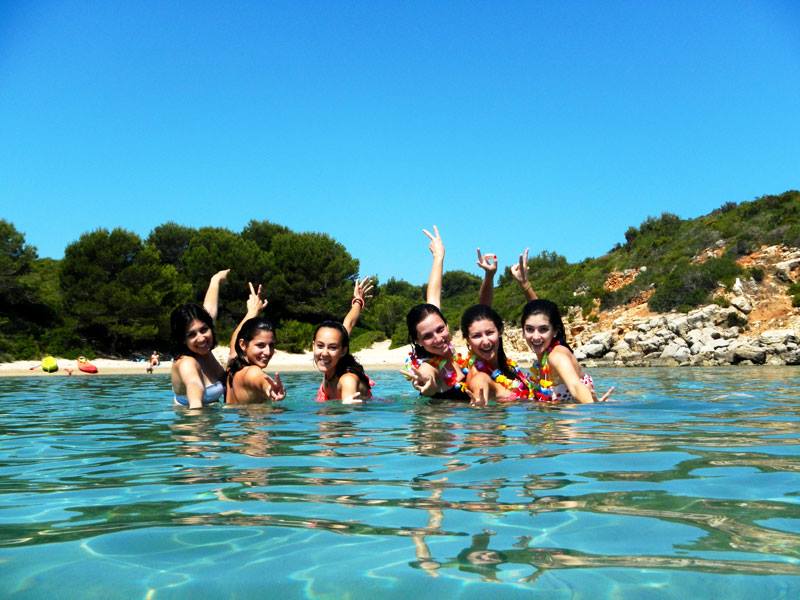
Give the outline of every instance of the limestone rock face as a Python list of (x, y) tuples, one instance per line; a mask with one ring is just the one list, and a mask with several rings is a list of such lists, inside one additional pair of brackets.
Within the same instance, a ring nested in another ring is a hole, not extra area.
[(759, 342), (765, 345), (774, 345), (781, 344), (785, 345), (791, 342), (797, 343), (798, 341), (797, 332), (790, 329), (785, 329), (781, 330), (772, 330), (764, 331), (759, 337)]
[(754, 364), (764, 364), (766, 357), (766, 351), (760, 347), (748, 344), (743, 344), (738, 346), (733, 350), (734, 358), (734, 363), (739, 363), (745, 361), (750, 361)]
[[(590, 318), (584, 318), (581, 307), (570, 307), (564, 320), (568, 340), (576, 352), (576, 356), (587, 364), (631, 366), (684, 365), (712, 366), (726, 364), (800, 365), (800, 308), (793, 307), (787, 284), (800, 281), (800, 249), (781, 245), (765, 246), (736, 260), (743, 269), (752, 269), (751, 275), (740, 277), (729, 289), (721, 286), (713, 293), (717, 303), (696, 308), (686, 313), (653, 314), (646, 303), (654, 291), (651, 287), (633, 296), (628, 304), (603, 311), (597, 301)], [(518, 329), (510, 325), (506, 330), (507, 348), (527, 357), (531, 354)], [(637, 269), (610, 274), (607, 287), (617, 289), (631, 284), (636, 277)], [(724, 240), (722, 247), (714, 248), (709, 256), (716, 256), (724, 250)], [(638, 274), (646, 272), (646, 267), (638, 268)]]
[(750, 313), (753, 308), (752, 304), (748, 298), (744, 296), (736, 296), (730, 300), (731, 305), (746, 314)]

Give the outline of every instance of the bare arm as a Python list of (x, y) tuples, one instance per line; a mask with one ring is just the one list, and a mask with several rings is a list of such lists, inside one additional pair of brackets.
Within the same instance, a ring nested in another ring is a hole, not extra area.
[(344, 404), (359, 403), (364, 402), (360, 399), (359, 384), (358, 376), (352, 373), (345, 373), (340, 377), (338, 385), (339, 396)]
[(212, 320), (216, 320), (218, 312), (219, 290), (219, 286), (226, 278), (230, 270), (229, 268), (218, 272), (211, 277), (203, 302), (203, 306), (212, 318)]
[(368, 276), (361, 280), (356, 280), (354, 287), (353, 298), (351, 302), (351, 308), (343, 320), (343, 324), (349, 335), (355, 326), (362, 311), (365, 305), (366, 299), (371, 297), (373, 286), (372, 280)]
[(528, 301), (534, 300), (538, 298), (528, 279), (528, 272), (529, 268), (528, 261), (528, 249), (525, 249), (523, 253), (520, 255), (518, 263), (512, 266), (510, 270), (512, 275), (520, 286)]
[(549, 359), (550, 366), (554, 369), (560, 379), (566, 386), (573, 397), (580, 403), (592, 403), (598, 401), (592, 389), (583, 383), (575, 365), (574, 359), (566, 349), (562, 349), (564, 352), (558, 351), (551, 352)]
[(229, 347), (229, 354), (228, 359), (229, 361), (236, 356), (236, 340), (239, 332), (246, 321), (257, 316), (265, 309), (268, 304), (268, 299), (261, 299), (262, 287), (260, 283), (256, 291), (251, 282), (248, 282), (250, 293), (246, 304), (247, 308), (246, 314), (238, 324), (231, 336)]
[(413, 365), (408, 365), (408, 368), (400, 371), (402, 375), (412, 383), (412, 385), (421, 395), (431, 397), (439, 391), (438, 371), (428, 364), (424, 363), (415, 368)]
[(178, 373), (181, 380), (185, 387), (189, 408), (202, 408), (205, 389), (199, 364), (193, 359), (189, 357), (182, 357), (178, 366)]
[(497, 257), (495, 254), (488, 254), (482, 255), (479, 247), (477, 250), (477, 265), (484, 270), (484, 277), (480, 287), (478, 303), (487, 306), (491, 306), (493, 301), (494, 279), (498, 266)]
[(427, 230), (423, 229), (423, 232), (430, 240), (429, 248), (433, 256), (432, 265), (428, 281), (426, 297), (426, 302), (435, 306), (441, 309), (441, 295), (443, 271), (443, 266), (445, 254), (445, 248), (441, 239), (437, 226), (433, 226), (434, 233), (432, 234)]
[(251, 389), (257, 392), (259, 396), (265, 400), (272, 401), (279, 401), (285, 398), (285, 390), (279, 375), (277, 373), (274, 379), (256, 367), (250, 367), (246, 374), (245, 381), (245, 385)]

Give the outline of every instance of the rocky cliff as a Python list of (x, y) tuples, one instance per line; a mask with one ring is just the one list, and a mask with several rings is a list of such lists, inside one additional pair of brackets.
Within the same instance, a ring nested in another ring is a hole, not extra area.
[[(800, 308), (793, 307), (789, 287), (800, 280), (800, 249), (781, 245), (761, 247), (758, 251), (741, 257), (736, 261), (752, 275), (738, 280), (728, 289), (721, 285), (715, 294), (715, 303), (684, 313), (675, 312), (659, 314), (650, 311), (646, 303), (653, 290), (644, 291), (626, 305), (601, 312), (597, 307), (585, 316), (579, 308), (571, 309), (565, 320), (568, 338), (579, 360), (588, 365), (631, 366), (710, 366), (728, 364), (746, 364), (793, 365), (800, 364)], [(639, 271), (647, 269), (645, 264), (640, 269), (610, 274), (606, 283), (608, 289), (618, 289), (634, 281)], [(509, 353), (528, 353), (519, 328), (509, 326), (506, 335)], [(724, 246), (718, 245), (699, 253), (693, 260), (702, 262), (724, 250)]]

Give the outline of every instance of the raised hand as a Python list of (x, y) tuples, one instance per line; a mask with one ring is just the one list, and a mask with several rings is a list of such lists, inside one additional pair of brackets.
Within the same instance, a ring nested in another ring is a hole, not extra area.
[(615, 389), (616, 388), (612, 386), (612, 387), (608, 389), (598, 401), (599, 402), (606, 402), (612, 393)]
[(262, 286), (259, 284), (257, 289), (255, 289), (252, 283), (248, 282), (250, 293), (246, 304), (247, 308), (247, 315), (251, 318), (256, 316), (268, 306), (268, 301), (266, 298), (262, 299), (261, 296), (262, 290)]
[(488, 402), (484, 394), (483, 388), (479, 388), (477, 395), (468, 388), (466, 388), (466, 392), (470, 399), (470, 406), (477, 408), (483, 408), (487, 406)]
[(265, 373), (265, 377), (270, 386), (269, 397), (271, 401), (280, 401), (284, 399), (286, 395), (285, 388), (278, 372), (276, 372), (274, 379)]
[(361, 280), (356, 279), (354, 284), (353, 303), (360, 303), (362, 308), (365, 306), (366, 299), (372, 297), (372, 291), (374, 287), (374, 282), (368, 275)]
[(433, 377), (427, 377), (412, 365), (409, 365), (407, 370), (400, 371), (411, 383), (413, 387), (422, 395), (428, 395), (428, 393), (435, 389), (436, 383)]
[(423, 228), (423, 233), (430, 239), (429, 249), (435, 258), (444, 258), (445, 254), (445, 249), (437, 227), (435, 224), (433, 227), (433, 234), (429, 231)]
[(486, 274), (493, 277), (497, 270), (498, 266), (497, 258), (496, 254), (488, 254), (482, 255), (479, 247), (477, 250), (477, 265), (486, 272)]
[(522, 254), (520, 254), (518, 263), (513, 265), (510, 270), (513, 277), (518, 281), (520, 285), (524, 285), (528, 280), (528, 272), (529, 268), (528, 263), (528, 255), (529, 249), (526, 248)]
[(211, 281), (218, 283), (225, 281), (231, 269), (224, 269), (216, 273), (211, 277)]

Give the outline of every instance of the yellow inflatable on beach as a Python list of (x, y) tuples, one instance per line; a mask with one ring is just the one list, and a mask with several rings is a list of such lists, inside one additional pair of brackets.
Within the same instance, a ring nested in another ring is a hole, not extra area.
[(47, 356), (42, 359), (41, 363), (41, 367), (43, 371), (48, 372), (56, 372), (58, 369), (58, 365), (56, 359), (52, 356)]

